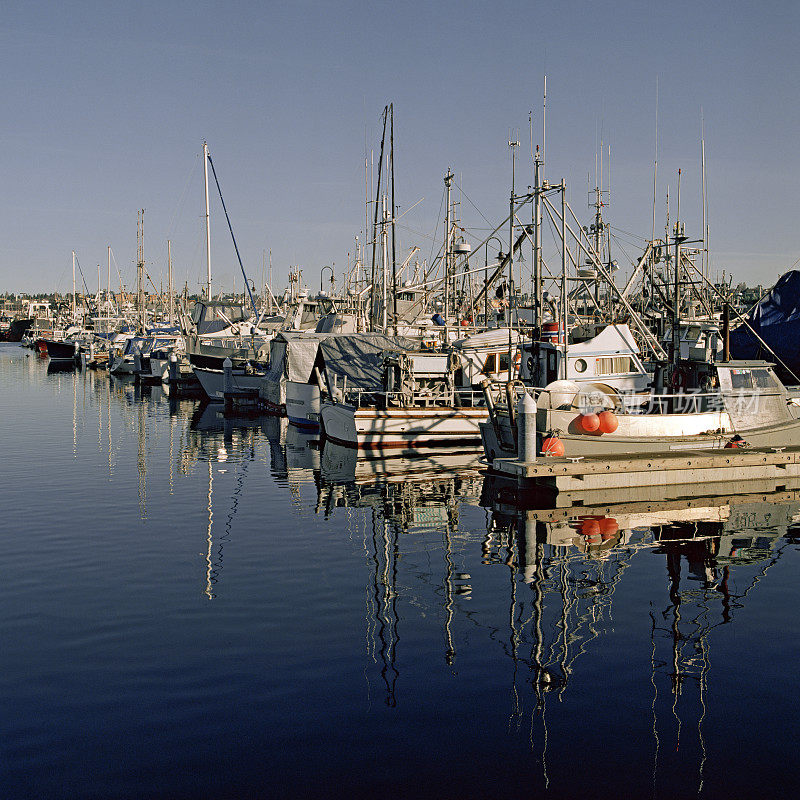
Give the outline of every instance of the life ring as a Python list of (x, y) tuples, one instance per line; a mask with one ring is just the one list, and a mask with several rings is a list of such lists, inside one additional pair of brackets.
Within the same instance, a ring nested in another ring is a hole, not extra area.
[(517, 375), (519, 374), (521, 363), (521, 353), (518, 349), (515, 354), (513, 363), (514, 365), (514, 369)]
[(680, 368), (676, 368), (673, 372), (671, 378), (671, 385), (674, 390), (678, 390), (684, 388), (686, 384), (686, 375), (684, 371)]

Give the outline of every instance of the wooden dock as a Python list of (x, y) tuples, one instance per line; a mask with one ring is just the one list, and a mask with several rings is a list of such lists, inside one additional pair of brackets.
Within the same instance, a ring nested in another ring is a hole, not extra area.
[(794, 491), (800, 489), (800, 448), (728, 449), (715, 451), (685, 450), (657, 455), (626, 455), (597, 458), (542, 457), (532, 462), (523, 462), (510, 458), (495, 459), (491, 468), (497, 475), (515, 482), (520, 489), (551, 494), (558, 497), (557, 506), (626, 502), (632, 494), (665, 500), (675, 500), (686, 497)]

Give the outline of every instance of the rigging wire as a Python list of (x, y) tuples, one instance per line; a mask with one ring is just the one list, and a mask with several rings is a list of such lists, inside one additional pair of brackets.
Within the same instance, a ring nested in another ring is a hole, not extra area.
[(210, 154), (208, 154), (208, 161), (211, 166), (213, 175), (219, 194), (222, 206), (225, 214), (229, 229), (233, 242), (238, 261), (242, 272), (246, 289), (252, 305), (255, 316), (259, 317), (258, 311), (251, 291), (249, 282), (247, 278), (232, 227), (215, 169)]

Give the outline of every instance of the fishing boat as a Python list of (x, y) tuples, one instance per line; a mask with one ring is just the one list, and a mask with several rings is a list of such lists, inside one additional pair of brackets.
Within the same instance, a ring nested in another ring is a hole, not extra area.
[(518, 384), (514, 389), (510, 406), (493, 408), (491, 419), (481, 429), (486, 457), (491, 464), (496, 458), (516, 457), (518, 453), (517, 404), (526, 394), (528, 410), (535, 414), (536, 453), (581, 458), (644, 454), (658, 455), (678, 451), (800, 446), (800, 407), (780, 380), (769, 362), (740, 360), (715, 362), (681, 362), (671, 368), (672, 384), (678, 386), (676, 391), (623, 392), (598, 382), (556, 381), (539, 390)]
[(453, 351), (422, 351), (413, 342), (404, 343), (373, 333), (374, 340), (365, 339), (364, 335), (334, 337), (321, 343), (319, 357), (323, 362), (327, 394), (321, 406), (321, 426), (326, 437), (341, 444), (367, 449), (389, 449), (440, 446), (480, 446), (480, 422), (486, 419), (488, 412), (481, 392), (456, 386), (454, 377), (462, 362)]

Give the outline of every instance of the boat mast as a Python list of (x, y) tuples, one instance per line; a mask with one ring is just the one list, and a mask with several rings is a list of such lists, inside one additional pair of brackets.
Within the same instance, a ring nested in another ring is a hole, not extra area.
[(563, 380), (567, 380), (567, 342), (568, 338), (567, 277), (567, 254), (566, 231), (566, 188), (565, 179), (561, 180), (561, 230), (562, 260), (562, 279), (560, 304), (561, 308), (561, 318), (559, 327), (562, 327), (561, 338), (563, 347), (561, 377)]
[(396, 214), (395, 191), (394, 156), (393, 121), (393, 102), (390, 105), (390, 167), (391, 189), (391, 219), (392, 241), (392, 293), (394, 329), (394, 335), (398, 334), (397, 288), (396, 242)]
[(678, 178), (676, 220), (674, 226), (675, 252), (674, 277), (673, 316), (672, 337), (672, 361), (676, 366), (680, 358), (679, 333), (680, 305), (681, 301), (680, 292), (680, 276), (681, 244), (685, 239), (680, 221), (680, 195), (681, 169), (678, 169)]
[(169, 295), (168, 304), (168, 320), (171, 327), (174, 325), (174, 300), (173, 279), (171, 253), (171, 241), (168, 239), (168, 291)]
[(208, 177), (208, 149), (207, 144), (204, 140), (203, 146), (204, 182), (205, 204), (205, 220), (207, 277), (206, 294), (207, 299), (211, 301), (212, 295), (211, 256), (210, 249), (210, 213), (209, 200)]
[(72, 320), (74, 323), (76, 316), (76, 302), (75, 271), (75, 252), (73, 249), (72, 254)]
[(389, 266), (388, 245), (388, 234), (387, 227), (388, 219), (387, 198), (385, 193), (382, 198), (382, 214), (381, 235), (382, 274), (381, 315), (381, 329), (383, 333), (388, 333), (387, 327), (388, 321), (388, 270)]
[(446, 190), (446, 210), (445, 233), (445, 249), (444, 253), (445, 263), (444, 275), (445, 279), (444, 313), (445, 327), (449, 320), (449, 315), (451, 300), (451, 286), (452, 258), (451, 235), (452, 220), (451, 189), (454, 176), (449, 167), (444, 179)]
[(109, 307), (110, 299), (110, 285), (111, 263), (111, 248), (109, 244), (107, 247), (107, 286), (106, 305), (107, 317), (109, 312), (110, 306)]
[(508, 306), (507, 323), (510, 329), (513, 323), (512, 304), (514, 300), (514, 275), (513, 271), (514, 251), (514, 241), (513, 237), (514, 223), (515, 181), (515, 152), (520, 143), (516, 141), (509, 140), (509, 145), (512, 155), (512, 181), (510, 199), (509, 228), (509, 251), (508, 274)]
[(146, 316), (144, 298), (143, 275), (144, 264), (143, 249), (143, 222), (144, 208), (139, 213), (138, 227), (137, 270), (137, 302), (140, 318), (140, 325), (142, 334), (144, 334), (146, 325)]
[(534, 325), (540, 329), (543, 323), (542, 296), (541, 241), (541, 229), (542, 217), (541, 194), (542, 189), (541, 180), (541, 169), (542, 161), (538, 145), (537, 144), (534, 166), (534, 201), (533, 205), (534, 211), (533, 219), (534, 229), (534, 254), (533, 261), (534, 283), (534, 310), (535, 314)]

